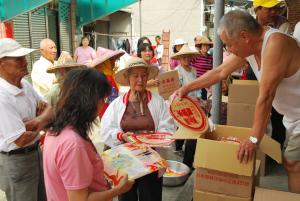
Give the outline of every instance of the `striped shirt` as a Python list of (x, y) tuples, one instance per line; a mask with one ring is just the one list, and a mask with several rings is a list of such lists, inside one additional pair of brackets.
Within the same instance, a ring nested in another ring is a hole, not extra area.
[(196, 76), (199, 77), (206, 73), (207, 71), (212, 69), (213, 61), (213, 57), (210, 55), (205, 56), (201, 55), (191, 60), (191, 65), (196, 71)]

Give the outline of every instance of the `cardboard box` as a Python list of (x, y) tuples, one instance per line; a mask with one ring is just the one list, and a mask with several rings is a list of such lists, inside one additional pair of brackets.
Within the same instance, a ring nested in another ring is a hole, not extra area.
[(234, 80), (232, 84), (229, 85), (229, 89), (228, 100), (229, 103), (239, 103), (250, 104), (254, 105), (256, 102), (259, 92), (259, 86), (258, 81), (248, 80)]
[(158, 75), (157, 78), (158, 79), (160, 83), (158, 87), (158, 91), (161, 97), (162, 96), (166, 101), (169, 97), (169, 96), (173, 94), (175, 90), (176, 90), (180, 88), (180, 84), (178, 72), (177, 70), (172, 70), (174, 71), (169, 71)]
[(253, 124), (255, 108), (255, 106), (254, 104), (234, 103), (229, 102), (227, 105), (227, 125), (243, 127), (251, 128)]
[(252, 127), (253, 123), (255, 108), (255, 104), (258, 96), (259, 90), (259, 86), (257, 81), (247, 80), (234, 80), (233, 84), (230, 85), (229, 88), (227, 115), (227, 125), (245, 127)]
[[(195, 181), (195, 187), (194, 185), (195, 190), (206, 191), (214, 193), (218, 193), (227, 195), (247, 198), (252, 197), (253, 187), (259, 182), (252, 176), (246, 176), (229, 173), (224, 172), (215, 170), (198, 167), (196, 168)], [(260, 161), (256, 161), (255, 177), (256, 179), (258, 174), (260, 163)]]
[(255, 192), (254, 201), (299, 201), (300, 199), (300, 194), (293, 193), (280, 191), (273, 190), (256, 187)]
[(261, 176), (265, 176), (266, 172), (266, 155), (262, 152), (259, 150), (257, 150), (256, 155), (256, 159), (260, 161), (261, 165), (260, 164), (259, 175)]
[[(220, 125), (216, 125), (216, 129), (211, 133), (209, 133), (204, 136), (206, 138), (200, 138), (197, 140), (197, 144), (194, 163), (195, 167), (199, 167), (217, 170), (241, 175), (250, 176), (252, 175), (254, 168), (254, 162), (252, 161), (246, 164), (240, 163), (237, 159), (237, 152), (239, 145), (225, 142), (219, 141), (222, 137), (231, 137), (233, 136), (238, 138), (242, 141), (248, 139), (251, 134), (251, 129), (249, 128), (237, 127)], [(260, 143), (259, 147), (261, 151), (268, 155), (280, 164), (282, 161), (280, 144), (269, 137), (269, 136), (265, 135), (264, 136)]]
[(243, 198), (231, 196), (221, 194), (213, 193), (202, 191), (194, 190), (193, 199), (193, 201), (252, 201), (252, 198)]

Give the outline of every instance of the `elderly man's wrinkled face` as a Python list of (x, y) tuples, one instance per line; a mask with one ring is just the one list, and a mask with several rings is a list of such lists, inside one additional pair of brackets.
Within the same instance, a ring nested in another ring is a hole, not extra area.
[(52, 62), (54, 62), (56, 56), (57, 50), (57, 48), (54, 42), (50, 40), (49, 40), (45, 41), (45, 42), (41, 48), (41, 52), (44, 57), (48, 60)]
[(146, 68), (145, 68), (142, 67), (132, 68), (128, 76), (130, 87), (131, 90), (134, 91), (142, 91), (146, 90), (146, 88), (148, 77), (148, 72)]
[(249, 45), (250, 47), (249, 41), (250, 41), (245, 32), (246, 31), (242, 31), (237, 37), (228, 37), (224, 30), (220, 35), (220, 37), (223, 43), (226, 50), (242, 58), (244, 58), (252, 54), (249, 53)]
[(21, 79), (22, 78), (28, 74), (27, 63), (25, 56), (21, 57), (5, 57), (0, 59), (0, 63), (1, 73), (2, 74), (5, 76)]

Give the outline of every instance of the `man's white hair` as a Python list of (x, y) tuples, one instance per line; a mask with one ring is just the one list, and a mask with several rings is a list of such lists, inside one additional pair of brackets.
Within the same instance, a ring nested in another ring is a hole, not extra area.
[(228, 37), (233, 38), (231, 37), (236, 37), (241, 31), (245, 31), (253, 33), (256, 33), (260, 28), (260, 26), (256, 20), (245, 10), (237, 9), (238, 10), (234, 10), (227, 13), (221, 18), (220, 23), (218, 28), (218, 32), (219, 36), (222, 32), (225, 32)]

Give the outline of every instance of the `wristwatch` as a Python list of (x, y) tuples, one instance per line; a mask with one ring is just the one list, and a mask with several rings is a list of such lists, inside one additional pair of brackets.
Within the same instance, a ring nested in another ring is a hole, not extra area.
[(258, 145), (259, 143), (259, 141), (257, 137), (251, 136), (250, 135), (249, 139), (251, 143)]

